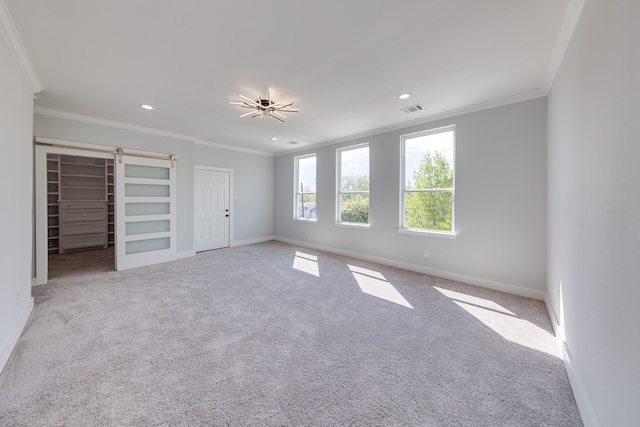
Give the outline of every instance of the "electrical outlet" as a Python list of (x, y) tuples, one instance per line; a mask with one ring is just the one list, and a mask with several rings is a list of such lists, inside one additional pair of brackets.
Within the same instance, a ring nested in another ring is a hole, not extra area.
[(424, 250), (424, 257), (429, 257), (430, 255), (429, 250)]

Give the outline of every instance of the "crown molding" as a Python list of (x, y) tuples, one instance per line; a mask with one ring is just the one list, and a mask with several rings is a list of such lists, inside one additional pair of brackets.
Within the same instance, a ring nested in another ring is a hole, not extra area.
[(562, 23), (560, 29), (549, 63), (546, 75), (542, 84), (542, 90), (546, 96), (549, 93), (567, 50), (574, 32), (576, 28), (586, 0), (570, 0)]
[(275, 153), (275, 157), (298, 153), (322, 147), (360, 139), (407, 128), (436, 121), (499, 107), (526, 101), (543, 97), (547, 95), (541, 90), (536, 90), (530, 92), (470, 106), (451, 110), (421, 118), (371, 130), (315, 144), (310, 145), (293, 150), (281, 151)]
[(44, 89), (37, 76), (34, 68), (25, 49), (21, 39), (16, 29), (12, 18), (6, 5), (4, 0), (0, 0), (0, 33), (19, 66), (22, 73), (34, 94), (41, 92)]
[(187, 135), (176, 133), (125, 123), (89, 116), (36, 106), (34, 109), (34, 114), (38, 114), (53, 117), (93, 124), (116, 128), (144, 133), (173, 138), (185, 140), (194, 141), (194, 137)]
[(183, 140), (192, 142), (196, 144), (209, 146), (228, 150), (237, 151), (273, 157), (273, 154), (261, 151), (206, 141), (193, 136), (165, 131), (152, 128), (129, 124), (90, 116), (73, 113), (42, 107), (34, 107), (34, 114), (36, 114), (86, 123), (121, 129), (149, 134)]
[(195, 144), (213, 147), (223, 149), (236, 151), (265, 156), (274, 157), (273, 153), (266, 152), (247, 148), (239, 147), (232, 146), (224, 144), (207, 141), (199, 139), (195, 139)]

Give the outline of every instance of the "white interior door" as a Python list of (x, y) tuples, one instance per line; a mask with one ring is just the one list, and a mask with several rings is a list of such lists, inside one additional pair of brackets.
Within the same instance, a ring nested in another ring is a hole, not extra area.
[(230, 188), (230, 173), (226, 172), (200, 169), (196, 169), (196, 252), (221, 248), (229, 246), (230, 215), (230, 204), (229, 200)]
[(175, 169), (170, 160), (163, 160), (133, 157), (124, 155), (121, 162), (116, 159), (116, 269), (121, 270), (170, 261), (176, 259), (176, 202)]

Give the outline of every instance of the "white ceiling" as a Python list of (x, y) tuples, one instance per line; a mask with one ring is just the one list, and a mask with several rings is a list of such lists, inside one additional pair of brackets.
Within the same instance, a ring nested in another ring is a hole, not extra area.
[[(553, 56), (569, 0), (335, 0), (315, 1), (284, 0), (4, 0), (43, 88), (35, 106), (191, 136), (209, 142), (274, 153), (333, 140), (482, 105), (543, 96), (545, 78), (553, 64)], [(287, 113), (287, 122), (238, 117), (248, 111), (229, 104), (242, 94), (253, 99), (265, 95), (270, 88), (276, 101), (295, 102), (300, 113)], [(425, 108), (420, 112), (406, 115), (401, 108), (420, 102)], [(411, 92), (409, 100), (398, 101), (397, 94)], [(149, 112), (138, 107), (144, 102), (156, 108)], [(298, 145), (285, 144), (293, 139)]]

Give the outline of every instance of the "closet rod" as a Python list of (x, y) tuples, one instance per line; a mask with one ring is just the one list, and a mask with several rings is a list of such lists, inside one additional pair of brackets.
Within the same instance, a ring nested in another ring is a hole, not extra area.
[(121, 164), (123, 155), (135, 157), (155, 159), (162, 160), (171, 160), (171, 166), (173, 169), (177, 157), (173, 154), (167, 157), (163, 156), (157, 156), (145, 154), (135, 153), (130, 153), (124, 152), (122, 148), (118, 148), (117, 150), (107, 150), (95, 148), (83, 147), (68, 145), (52, 143), (48, 143), (42, 142), (36, 140), (34, 145), (39, 145), (58, 148), (65, 148), (79, 150), (98, 152), (117, 155)]

